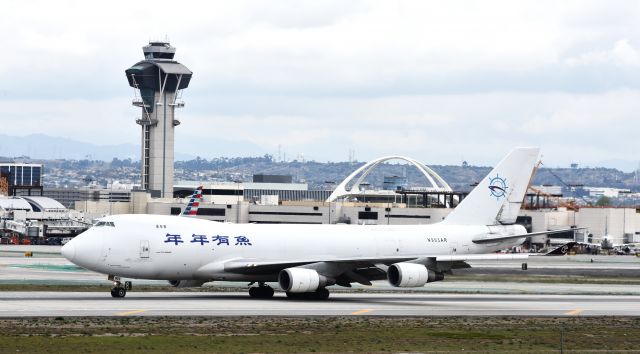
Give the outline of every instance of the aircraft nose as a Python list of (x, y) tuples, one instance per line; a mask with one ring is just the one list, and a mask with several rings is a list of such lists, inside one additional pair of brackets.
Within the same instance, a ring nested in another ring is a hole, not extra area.
[(75, 254), (76, 251), (72, 241), (70, 241), (61, 248), (61, 253), (67, 260), (72, 261), (74, 260)]
[(102, 245), (101, 235), (88, 230), (74, 238), (61, 248), (61, 254), (68, 260), (73, 263), (86, 269), (95, 270), (95, 267), (98, 262), (101, 253)]

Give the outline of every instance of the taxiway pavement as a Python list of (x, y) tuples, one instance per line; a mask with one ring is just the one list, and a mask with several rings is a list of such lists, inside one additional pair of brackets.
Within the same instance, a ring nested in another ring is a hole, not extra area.
[(640, 296), (523, 295), (446, 294), (404, 293), (334, 293), (327, 301), (290, 300), (282, 293), (277, 293), (273, 299), (250, 299), (246, 293), (219, 293), (215, 292), (197, 293), (150, 292), (141, 293), (131, 292), (124, 298), (113, 299), (108, 292), (0, 292), (0, 317), (45, 316), (360, 316), (364, 315), (371, 316), (640, 316)]

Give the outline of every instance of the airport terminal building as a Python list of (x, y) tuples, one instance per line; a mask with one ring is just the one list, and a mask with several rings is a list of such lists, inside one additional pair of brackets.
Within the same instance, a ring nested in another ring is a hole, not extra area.
[[(294, 183), (291, 176), (258, 174), (249, 182), (225, 182), (203, 183), (196, 181), (177, 181), (173, 189), (173, 198), (155, 198), (147, 191), (125, 188), (83, 188), (77, 189), (43, 188), (40, 202), (53, 205), (45, 200), (55, 200), (59, 213), (39, 212), (27, 201), (21, 203), (32, 207), (11, 211), (11, 201), (6, 199), (2, 206), (5, 232), (43, 236), (50, 235), (64, 223), (64, 213), (79, 212), (85, 225), (69, 219), (71, 234), (76, 234), (101, 217), (114, 214), (143, 213), (166, 215), (179, 215), (196, 187), (203, 185), (203, 199), (197, 212), (197, 217), (219, 222), (242, 223), (344, 224), (379, 225), (431, 224), (443, 220), (467, 193), (453, 191), (445, 184), (434, 183), (425, 187), (406, 189), (404, 180), (395, 176), (385, 179), (385, 188), (378, 190), (367, 188), (342, 188), (342, 184), (348, 184), (348, 178), (331, 190), (311, 190), (306, 183)], [(576, 227), (588, 230), (575, 235), (571, 232), (535, 237), (529, 242), (537, 248), (563, 243), (575, 239), (579, 241), (597, 243), (607, 234), (618, 243), (640, 243), (640, 210), (633, 208), (587, 208), (571, 209), (553, 202), (549, 197), (559, 198), (559, 191), (547, 186), (535, 186), (529, 190), (517, 222), (525, 226), (531, 232), (565, 229)], [(36, 169), (17, 168), (12, 165), (10, 176), (21, 183), (41, 186), (41, 173)], [(29, 199), (30, 189), (17, 189), (15, 193)], [(41, 222), (53, 214), (58, 221)], [(351, 185), (361, 183), (357, 178), (352, 178)], [(436, 177), (431, 175), (432, 180), (437, 181)]]

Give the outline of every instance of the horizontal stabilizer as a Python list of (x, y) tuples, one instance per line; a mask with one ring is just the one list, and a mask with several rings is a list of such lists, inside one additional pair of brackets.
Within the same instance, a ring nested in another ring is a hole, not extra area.
[(471, 241), (477, 244), (490, 243), (495, 243), (503, 241), (521, 238), (535, 236), (551, 234), (563, 233), (568, 232), (574, 232), (581, 229), (577, 228), (569, 228), (571, 229), (566, 229), (536, 232), (517, 235), (513, 235), (490, 237), (477, 237)]
[(529, 254), (507, 254), (497, 253), (495, 254), (478, 254), (456, 255), (437, 256), (435, 260), (439, 262), (450, 261), (496, 261), (519, 260), (525, 260), (529, 258)]

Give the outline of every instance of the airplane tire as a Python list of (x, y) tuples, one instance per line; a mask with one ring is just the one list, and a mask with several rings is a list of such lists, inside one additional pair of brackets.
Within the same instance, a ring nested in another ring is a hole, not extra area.
[(325, 300), (329, 298), (330, 292), (325, 288), (321, 288), (314, 292), (296, 293), (286, 292), (287, 297), (291, 299), (302, 300)]
[(274, 294), (274, 289), (268, 286), (264, 286), (259, 288), (260, 297), (263, 298), (272, 298)]
[(249, 295), (253, 298), (272, 298), (274, 294), (274, 289), (268, 286), (261, 286), (259, 287), (253, 287), (249, 289)]
[(317, 289), (315, 293), (315, 298), (318, 300), (326, 300), (329, 298), (330, 294), (329, 290), (328, 290), (325, 288), (319, 288), (321, 289)]
[(255, 287), (251, 287), (250, 289), (249, 287), (249, 293), (250, 297), (255, 298), (259, 298), (259, 288)]
[(124, 298), (126, 295), (126, 290), (122, 287), (111, 288), (111, 296), (115, 298)]

